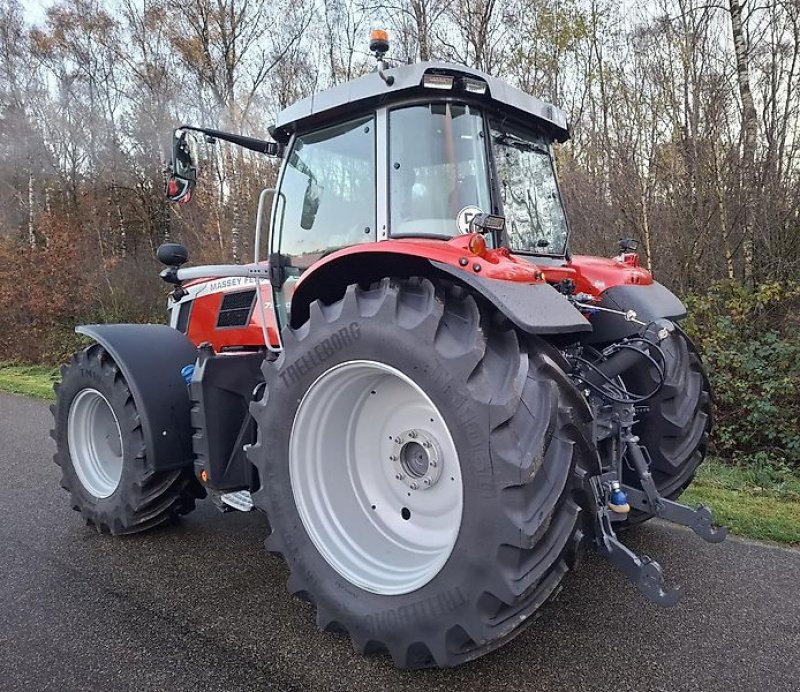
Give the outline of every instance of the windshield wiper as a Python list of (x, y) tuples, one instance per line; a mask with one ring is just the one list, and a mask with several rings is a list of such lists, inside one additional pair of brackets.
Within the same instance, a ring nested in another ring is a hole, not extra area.
[(538, 153), (549, 155), (549, 150), (544, 146), (536, 142), (522, 138), (507, 132), (496, 136), (493, 141), (498, 144), (510, 146), (522, 150), (532, 151)]

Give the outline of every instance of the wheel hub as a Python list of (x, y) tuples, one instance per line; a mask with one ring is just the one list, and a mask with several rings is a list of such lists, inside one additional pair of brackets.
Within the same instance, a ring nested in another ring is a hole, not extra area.
[(442, 473), (442, 461), (440, 448), (434, 436), (427, 431), (418, 429), (410, 429), (394, 437), (392, 452), (388, 458), (394, 464), (395, 474), (395, 479), (402, 482), (413, 491), (430, 489), (437, 483)]
[(457, 450), (444, 416), (421, 387), (401, 371), (382, 362), (359, 360), (338, 364), (320, 375), (305, 393), (296, 411), (289, 442), (289, 474), (295, 505), (308, 536), (329, 565), (352, 584), (370, 592), (387, 595), (406, 594), (420, 588), (436, 576), (447, 561), (459, 535), (463, 508), (463, 482)]
[(105, 498), (113, 494), (120, 482), (123, 465), (123, 445), (121, 429), (113, 409), (107, 398), (96, 389), (87, 388), (80, 391), (71, 402), (68, 417), (67, 429), (68, 447), (75, 471), (86, 490), (97, 498)]

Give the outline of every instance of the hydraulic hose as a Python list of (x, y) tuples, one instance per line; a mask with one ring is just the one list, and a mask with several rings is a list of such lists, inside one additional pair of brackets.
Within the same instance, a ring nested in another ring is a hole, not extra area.
[(652, 351), (660, 355), (659, 343), (668, 337), (675, 329), (675, 325), (667, 319), (659, 319), (647, 325), (639, 337), (634, 339), (613, 344), (605, 350), (600, 360), (593, 364), (592, 368), (582, 368), (581, 378), (589, 385), (598, 388), (609, 382), (640, 362), (643, 357), (653, 360)]

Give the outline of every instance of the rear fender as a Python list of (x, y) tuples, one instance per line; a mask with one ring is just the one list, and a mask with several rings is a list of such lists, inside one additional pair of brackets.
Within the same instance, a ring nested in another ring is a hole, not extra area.
[[(657, 319), (666, 318), (674, 321), (686, 317), (686, 308), (679, 298), (661, 284), (655, 281), (648, 285), (618, 285), (605, 290), (600, 297), (599, 306), (623, 312), (630, 310), (635, 311), (637, 319), (643, 322), (650, 322)], [(608, 343), (640, 333), (640, 325), (616, 314), (599, 311), (591, 316), (593, 331), (587, 338), (587, 343)]]
[(133, 396), (141, 422), (149, 466), (158, 471), (191, 466), (193, 462), (190, 402), (187, 385), (181, 374), (181, 368), (197, 361), (197, 350), (185, 335), (170, 327), (163, 325), (109, 324), (78, 326), (75, 331), (93, 339), (106, 350), (120, 369)]
[(430, 262), (434, 267), (469, 287), (484, 297), (521, 330), (531, 334), (544, 335), (559, 335), (588, 332), (592, 330), (591, 325), (583, 315), (567, 301), (565, 297), (549, 284), (545, 283), (532, 284), (484, 278), (437, 262)]
[[(307, 320), (311, 303), (318, 299), (330, 304), (343, 296), (348, 285), (355, 283), (369, 284), (385, 277), (407, 278), (413, 276), (456, 281), (484, 297), (521, 330), (532, 334), (549, 335), (590, 332), (592, 326), (559, 292), (536, 276), (541, 273), (530, 265), (510, 258), (508, 271), (500, 274), (499, 262), (490, 268), (495, 276), (485, 276), (464, 269), (458, 263), (458, 254), (454, 263), (403, 252), (376, 251), (373, 244), (369, 251), (345, 253), (327, 258), (307, 271), (297, 286), (292, 298), (291, 323), (296, 329)], [(423, 247), (420, 242), (407, 247)], [(476, 262), (470, 261), (470, 270)]]

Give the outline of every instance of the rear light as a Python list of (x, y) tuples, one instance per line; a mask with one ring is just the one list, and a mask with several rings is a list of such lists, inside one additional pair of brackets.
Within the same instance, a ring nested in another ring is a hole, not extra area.
[(487, 249), (486, 241), (483, 235), (476, 233), (471, 236), (468, 242), (468, 249), (474, 254), (482, 257), (485, 256)]
[(640, 260), (638, 252), (624, 252), (614, 258), (618, 262), (634, 267), (640, 267)]

